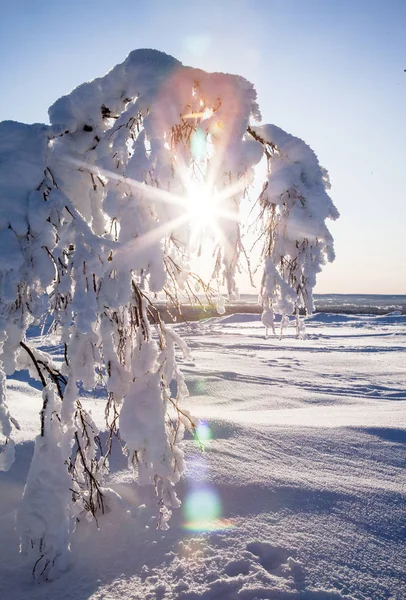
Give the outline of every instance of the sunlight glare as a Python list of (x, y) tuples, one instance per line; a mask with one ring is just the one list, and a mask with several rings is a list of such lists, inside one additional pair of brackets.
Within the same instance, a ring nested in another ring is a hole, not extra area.
[(187, 187), (187, 195), (185, 199), (185, 206), (189, 220), (193, 228), (200, 230), (214, 224), (218, 215), (218, 197), (207, 184), (198, 182), (190, 182)]

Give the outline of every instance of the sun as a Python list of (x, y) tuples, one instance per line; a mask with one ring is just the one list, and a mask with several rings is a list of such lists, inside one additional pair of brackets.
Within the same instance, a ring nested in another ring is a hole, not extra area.
[(211, 187), (205, 183), (196, 181), (188, 183), (187, 188), (187, 194), (184, 201), (184, 204), (187, 215), (187, 219), (194, 231), (202, 231), (206, 229), (215, 227), (220, 213), (220, 201), (219, 197)]

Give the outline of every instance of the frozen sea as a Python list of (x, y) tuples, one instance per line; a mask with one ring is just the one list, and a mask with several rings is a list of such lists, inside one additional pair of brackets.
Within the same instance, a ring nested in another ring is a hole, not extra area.
[[(316, 312), (348, 314), (384, 315), (393, 312), (399, 312), (406, 315), (406, 295), (382, 295), (360, 294), (315, 294), (314, 299)], [(161, 301), (161, 313), (164, 319), (169, 322), (186, 320), (193, 321), (215, 316), (217, 313), (215, 305), (209, 306), (205, 297), (200, 297), (201, 305), (183, 305), (181, 316), (174, 309), (167, 310), (165, 302)], [(238, 300), (231, 302), (225, 301), (225, 314), (244, 313), (260, 314), (262, 309), (258, 302), (258, 294), (242, 294)]]
[[(383, 314), (388, 312), (399, 311), (403, 314), (406, 314), (406, 295), (388, 295), (366, 294), (314, 294), (315, 308), (317, 312), (327, 312), (365, 314)], [(252, 304), (257, 302), (257, 296), (250, 294), (241, 295), (240, 303), (245, 303)]]
[[(205, 448), (203, 452), (190, 436), (185, 441), (187, 472), (178, 490), (183, 506), (173, 512), (170, 529), (164, 533), (155, 529), (157, 506), (151, 489), (136, 486), (118, 449), (113, 453), (108, 484), (122, 496), (122, 503), (96, 523), (79, 522), (72, 537), (71, 568), (57, 580), (37, 585), (31, 577), (32, 557), (20, 557), (14, 523), (16, 505), (21, 497), (39, 425), (40, 391), (31, 387), (25, 372), (9, 380), (10, 407), (23, 427), (17, 439), (17, 460), (8, 473), (0, 473), (0, 599), (5, 600), (209, 600), (406, 600), (406, 315), (400, 314), (406, 297), (363, 297), (346, 296), (341, 305), (384, 308), (387, 315), (320, 312), (308, 319), (306, 339), (296, 339), (294, 327), (288, 327), (284, 338), (266, 336), (258, 314), (240, 313), (174, 325), (189, 343), (193, 359), (181, 361), (191, 394), (187, 406), (201, 421)], [(87, 394), (82, 400), (103, 428), (103, 398)], [(47, 346), (47, 339), (33, 337), (30, 341), (61, 357), (61, 348)]]

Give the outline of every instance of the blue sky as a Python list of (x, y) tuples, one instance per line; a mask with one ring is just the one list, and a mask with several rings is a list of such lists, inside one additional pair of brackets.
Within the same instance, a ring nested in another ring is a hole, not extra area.
[(342, 216), (331, 228), (336, 241), (337, 258), (319, 277), (316, 291), (344, 293), (406, 293), (406, 193), (403, 173), (406, 169), (406, 2), (402, 0), (284, 0), (208, 0), (204, 2), (176, 0), (80, 0), (16, 0), (3, 4), (0, 23), (0, 120), (11, 119), (27, 122), (47, 122), (47, 109), (56, 99), (84, 81), (102, 75), (135, 48), (150, 47), (165, 51), (187, 64), (209, 70), (239, 73), (254, 83), (257, 89), (264, 122), (274, 123), (306, 141), (316, 152), (322, 165), (329, 169), (332, 185), (332, 196)]

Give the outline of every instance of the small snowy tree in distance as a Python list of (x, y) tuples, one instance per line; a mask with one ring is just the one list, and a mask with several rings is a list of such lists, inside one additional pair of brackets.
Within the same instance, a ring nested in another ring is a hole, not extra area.
[[(155, 50), (136, 50), (105, 76), (83, 84), (55, 102), (49, 111), (50, 125), (29, 125), (13, 122), (0, 122), (0, 418), (1, 440), (0, 470), (8, 470), (14, 459), (13, 429), (20, 427), (7, 409), (6, 376), (24, 368), (41, 383), (43, 402), (34, 454), (16, 521), (23, 552), (34, 552), (34, 577), (49, 579), (68, 566), (70, 535), (80, 518), (95, 519), (106, 510), (114, 495), (103, 484), (113, 437), (119, 434), (138, 484), (154, 484), (159, 503), (158, 525), (165, 529), (173, 508), (180, 504), (174, 489), (184, 470), (183, 433), (194, 429), (195, 421), (181, 403), (189, 393), (177, 361), (177, 352), (188, 354), (187, 344), (161, 318), (157, 306), (157, 293), (177, 306), (198, 300), (198, 291), (216, 299), (220, 313), (223, 305), (222, 284), (231, 299), (237, 295), (235, 276), (244, 252), (240, 232), (239, 204), (254, 181), (255, 167), (264, 157), (267, 167), (258, 202), (259, 237), (262, 242), (263, 275), (260, 292), (265, 327), (273, 329), (274, 313), (287, 315), (313, 311), (312, 290), (322, 265), (334, 258), (332, 239), (324, 220), (339, 216), (327, 192), (330, 180), (311, 149), (301, 140), (270, 124), (261, 125), (254, 86), (241, 76), (203, 71), (183, 66), (178, 60)], [(105, 414), (108, 439), (107, 448), (98, 448), (98, 428), (80, 401), (79, 390), (92, 390), (101, 385), (106, 389)], [(46, 323), (65, 351), (62, 366), (26, 341), (28, 326)], [(212, 277), (207, 283), (191, 271), (191, 259), (202, 250), (212, 263)]]

